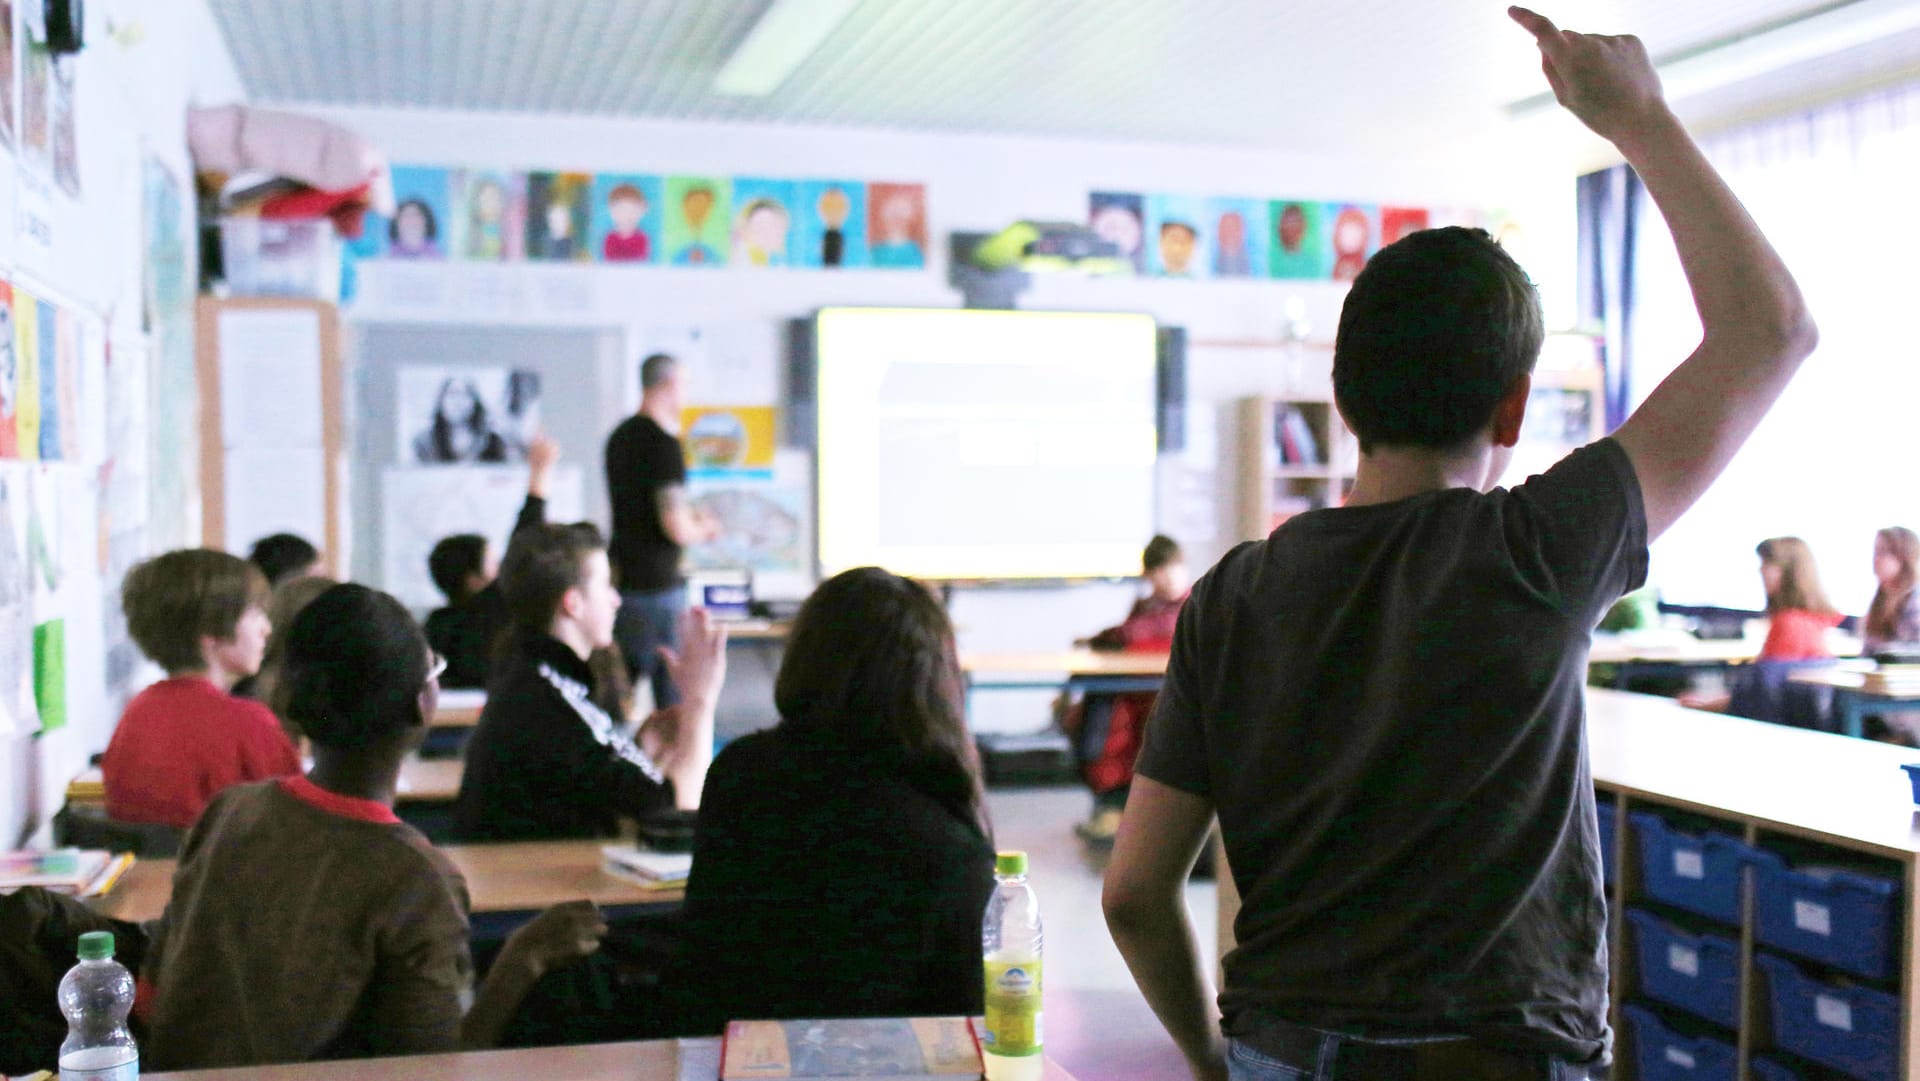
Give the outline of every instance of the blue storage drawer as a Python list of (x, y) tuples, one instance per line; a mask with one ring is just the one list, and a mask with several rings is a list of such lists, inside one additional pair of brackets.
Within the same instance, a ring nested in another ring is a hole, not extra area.
[(1755, 1081), (1805, 1081), (1798, 1072), (1780, 1061), (1763, 1056), (1757, 1056), (1751, 1062), (1750, 1071)]
[(1762, 952), (1755, 959), (1764, 976), (1773, 1043), (1810, 1061), (1837, 1069), (1861, 1081), (1895, 1081), (1898, 1072), (1900, 1003), (1896, 996), (1870, 988), (1843, 986), (1810, 978), (1789, 960)]
[(1611, 885), (1616, 879), (1617, 804), (1612, 796), (1596, 796), (1597, 823), (1604, 884)]
[(1639, 988), (1643, 995), (1730, 1029), (1738, 1028), (1739, 950), (1736, 940), (1709, 934), (1695, 936), (1647, 912), (1629, 909), (1626, 915), (1633, 928)]
[(1763, 944), (1873, 980), (1893, 978), (1900, 941), (1898, 907), (1901, 889), (1894, 880), (1842, 869), (1808, 866), (1792, 868), (1779, 861), (1756, 863), (1757, 938)]
[(1689, 1037), (1673, 1030), (1654, 1012), (1641, 1006), (1629, 1004), (1621, 1008), (1632, 1034), (1637, 1081), (1736, 1081), (1738, 1053), (1733, 1043), (1709, 1037)]
[(1655, 814), (1638, 812), (1629, 815), (1638, 839), (1644, 893), (1652, 899), (1732, 925), (1740, 924), (1742, 869), (1749, 861), (1777, 859), (1770, 853), (1759, 852), (1731, 835), (1711, 830), (1696, 834), (1680, 831)]

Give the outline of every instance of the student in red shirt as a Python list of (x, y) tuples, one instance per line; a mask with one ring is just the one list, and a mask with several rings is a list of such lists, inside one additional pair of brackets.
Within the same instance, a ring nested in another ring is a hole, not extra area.
[(1842, 617), (1829, 602), (1821, 586), (1811, 549), (1798, 537), (1777, 537), (1762, 542), (1755, 550), (1761, 561), (1760, 572), (1766, 590), (1769, 631), (1758, 659), (1765, 661), (1795, 661), (1829, 659), (1834, 656), (1826, 641), (1826, 632), (1840, 623)]
[(261, 573), (239, 557), (206, 548), (169, 552), (136, 566), (127, 574), (121, 594), (131, 636), (147, 656), (166, 670), (168, 678), (144, 690), (128, 704), (101, 764), (109, 816), (122, 822), (159, 824), (182, 829), (190, 827), (213, 796), (231, 785), (299, 772), (299, 756), (272, 713), (261, 704), (230, 695), (235, 682), (258, 672), (271, 626), (265, 610), (269, 590)]

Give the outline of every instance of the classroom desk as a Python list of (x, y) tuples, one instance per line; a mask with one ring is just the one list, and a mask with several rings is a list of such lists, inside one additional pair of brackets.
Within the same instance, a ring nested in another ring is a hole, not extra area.
[(1866, 672), (1845, 668), (1823, 668), (1797, 672), (1788, 677), (1791, 682), (1830, 689), (1833, 696), (1833, 710), (1844, 734), (1855, 737), (1863, 736), (1865, 718), (1872, 713), (1897, 710), (1905, 708), (1920, 709), (1920, 687), (1876, 689), (1868, 687)]
[[(684, 899), (683, 888), (652, 889), (602, 870), (601, 848), (611, 840), (584, 840), (440, 846), (441, 850), (465, 876), (474, 914), (533, 913), (567, 900), (590, 899), (604, 909), (630, 911), (677, 907)], [(153, 859), (137, 861), (112, 892), (89, 903), (104, 916), (137, 922), (159, 917), (170, 898), (176, 860)]]
[(1020, 652), (978, 652), (963, 654), (959, 660), (970, 689), (1059, 689), (1064, 682), (1070, 688), (1095, 693), (1118, 693), (1132, 691), (1157, 691), (1164, 681), (1169, 654), (1153, 652), (1104, 652), (1081, 649), (1061, 651)]
[[(1764, 635), (1730, 639), (1699, 639), (1690, 634), (1629, 632), (1625, 634), (1597, 633), (1593, 635), (1588, 664), (1607, 664), (1615, 666), (1613, 685), (1617, 689), (1626, 689), (1633, 680), (1643, 676), (1690, 672), (1701, 669), (1723, 669), (1751, 663), (1757, 659), (1765, 640)], [(1851, 656), (1859, 653), (1859, 638), (1830, 630), (1827, 643), (1836, 656)]]
[[(1898, 917), (1908, 929), (1899, 955), (1903, 1078), (1920, 1074), (1920, 875), (1920, 820), (1902, 764), (1920, 759), (1913, 749), (1689, 709), (1667, 699), (1589, 686), (1586, 693), (1590, 761), (1595, 789), (1613, 799), (1616, 876), (1608, 891), (1610, 912), (1639, 904), (1637, 850), (1629, 812), (1647, 810), (1690, 812), (1715, 820), (1717, 827), (1761, 848), (1815, 842), (1840, 858), (1879, 857), (1903, 885)], [(1631, 967), (1625, 919), (1615, 919), (1609, 927), (1616, 1004), (1634, 996), (1626, 983)], [(1739, 932), (1742, 1001), (1760, 1001), (1753, 957), (1756, 949), (1750, 926)], [(1239, 904), (1231, 889), (1222, 888), (1220, 902), (1221, 950), (1232, 948), (1231, 926)], [(1743, 1056), (1763, 1046), (1753, 1025), (1737, 1033)]]
[[(401, 1081), (526, 1081), (529, 1077), (570, 1081), (678, 1081), (679, 1055), (675, 1040), (654, 1041), (346, 1061), (238, 1069), (185, 1071), (144, 1075), (152, 1081)], [(1074, 1077), (1050, 1058), (1046, 1060), (1042, 1081), (1074, 1081)]]
[[(451, 803), (457, 799), (463, 775), (463, 761), (456, 759), (426, 759), (410, 756), (402, 765), (395, 801), (400, 804), (428, 804)], [(66, 794), (68, 804), (99, 805), (105, 801), (98, 767), (92, 767), (79, 775), (69, 784)]]

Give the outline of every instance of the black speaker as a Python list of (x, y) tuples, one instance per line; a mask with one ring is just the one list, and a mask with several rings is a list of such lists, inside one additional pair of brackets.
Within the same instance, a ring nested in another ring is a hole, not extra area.
[(1182, 451), (1186, 443), (1187, 378), (1186, 369), (1187, 334), (1184, 327), (1160, 327), (1157, 334), (1156, 414), (1158, 434), (1158, 448), (1161, 453)]
[(815, 345), (815, 322), (811, 317), (788, 320), (786, 328), (787, 356), (787, 403), (785, 433), (785, 446), (809, 450), (815, 446), (817, 431)]

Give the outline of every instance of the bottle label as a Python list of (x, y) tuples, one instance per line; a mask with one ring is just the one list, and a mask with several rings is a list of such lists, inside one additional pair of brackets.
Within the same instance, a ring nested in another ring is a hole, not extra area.
[(60, 1064), (59, 1081), (136, 1081), (139, 1077), (139, 1061), (137, 1055), (129, 1056), (125, 1048), (93, 1048), (63, 1056)]
[(1011, 962), (985, 961), (985, 1029), (982, 1048), (989, 1054), (1006, 1057), (1022, 1057), (1040, 1054), (1042, 1045), (1041, 996), (1041, 960), (1037, 959)]

